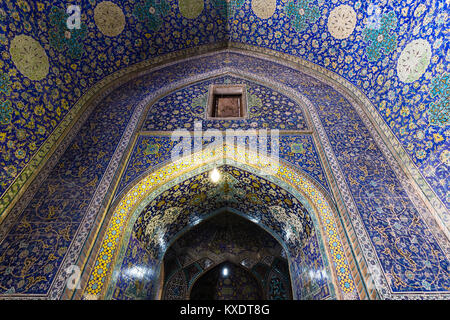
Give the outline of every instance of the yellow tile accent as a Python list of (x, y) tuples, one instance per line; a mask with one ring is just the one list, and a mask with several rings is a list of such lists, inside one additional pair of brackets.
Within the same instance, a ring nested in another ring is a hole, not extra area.
[[(110, 221), (90, 277), (83, 296), (101, 296), (107, 276), (114, 269), (111, 265), (118, 253), (119, 242), (131, 215), (135, 208), (153, 191), (164, 184), (192, 170), (203, 166), (209, 163), (223, 159), (230, 159), (267, 172), (272, 159), (242, 148), (225, 144), (204, 149), (200, 152), (189, 157), (181, 158), (151, 173), (137, 183), (122, 199), (115, 209)], [(319, 218), (324, 228), (324, 233), (327, 239), (325, 245), (331, 254), (335, 266), (335, 270), (341, 290), (345, 293), (352, 293), (355, 287), (338, 233), (337, 226), (330, 206), (320, 191), (299, 172), (280, 162), (275, 176), (289, 184), (304, 194), (311, 202), (320, 214)]]

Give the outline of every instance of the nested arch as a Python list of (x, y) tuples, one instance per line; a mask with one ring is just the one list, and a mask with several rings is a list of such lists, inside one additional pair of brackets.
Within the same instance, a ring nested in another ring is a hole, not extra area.
[[(302, 95), (287, 89), (265, 78), (233, 68), (222, 68), (208, 73), (195, 75), (155, 93), (156, 99), (145, 99), (152, 102), (147, 103), (142, 113), (138, 127), (139, 133), (135, 143), (142, 141), (149, 137), (170, 136), (173, 132), (181, 129), (183, 134), (195, 139), (196, 135), (194, 124), (200, 123), (202, 143), (211, 143), (219, 130), (219, 135), (225, 140), (228, 129), (237, 136), (260, 134), (259, 130), (279, 130), (280, 136), (306, 136), (311, 139), (312, 153), (316, 153), (316, 146), (320, 143), (316, 137), (311, 118), (303, 100), (299, 99)], [(243, 122), (237, 122), (224, 119), (209, 122), (206, 110), (208, 88), (213, 84), (221, 84), (232, 83), (247, 84), (249, 109), (262, 105), (266, 106), (264, 115), (250, 110), (252, 114), (257, 114), (259, 119)], [(133, 154), (127, 160), (129, 164), (136, 153), (149, 154), (161, 153), (163, 155), (146, 168), (134, 171), (128, 176), (122, 178), (115, 192), (114, 199), (114, 205), (134, 186), (135, 182), (149, 174), (151, 170), (165, 166), (170, 160), (170, 151), (177, 143), (169, 140), (169, 147), (162, 150), (159, 145), (155, 148), (156, 144), (143, 147), (139, 146), (133, 150)], [(330, 203), (334, 202), (325, 173), (318, 178), (315, 174), (304, 169), (302, 161), (297, 161), (293, 158), (285, 160), (295, 164), (302, 173), (307, 175), (321, 191)], [(286, 126), (279, 127), (273, 122), (261, 124), (251, 123), (262, 119), (275, 111), (286, 113), (284, 117), (275, 119), (278, 124), (288, 122)], [(288, 145), (293, 149), (292, 153), (303, 153), (307, 151), (298, 143)], [(277, 101), (273, 104), (271, 93), (281, 97), (282, 105)], [(258, 89), (264, 88), (264, 93), (255, 96), (252, 85)], [(324, 159), (318, 155), (316, 159), (321, 163)], [(261, 99), (266, 93), (270, 99)], [(189, 126), (184, 128), (185, 120)]]
[[(162, 275), (163, 281), (159, 290), (161, 299), (184, 299), (191, 298), (191, 292), (196, 281), (212, 269), (223, 264), (233, 264), (246, 270), (256, 278), (262, 289), (263, 298), (267, 299), (271, 298), (292, 299), (291, 274), (289, 270), (288, 260), (289, 260), (285, 242), (271, 230), (259, 223), (255, 218), (231, 208), (222, 208), (204, 217), (202, 221), (189, 226), (174, 237), (164, 254)], [(277, 286), (285, 292), (269, 292)], [(279, 282), (274, 285), (270, 283), (272, 279)], [(216, 285), (222, 280), (218, 277)]]
[[(189, 177), (204, 173), (219, 164), (231, 165), (249, 171), (264, 173), (265, 168), (258, 164), (271, 162), (271, 160), (251, 162), (256, 164), (251, 165), (241, 161), (248, 157), (261, 159), (261, 155), (255, 154), (247, 154), (251, 151), (235, 148), (235, 154), (226, 153), (224, 149), (232, 147), (224, 145), (217, 145), (205, 149), (194, 157), (186, 157), (165, 166), (145, 176), (126, 193), (115, 208), (108, 226), (87, 285), (84, 292), (84, 297), (105, 297), (105, 287), (111, 279), (112, 268), (116, 264), (119, 255), (126, 251), (126, 245), (132, 238), (132, 230), (142, 211), (155, 197)], [(356, 295), (355, 288), (344, 247), (339, 237), (332, 210), (322, 192), (303, 174), (297, 170), (281, 162), (275, 174), (264, 176), (268, 181), (280, 185), (300, 199), (302, 204), (309, 208), (317, 230), (316, 234), (323, 239), (319, 244), (320, 249), (330, 261), (329, 265), (333, 266), (330, 273), (337, 295), (349, 298)], [(278, 208), (273, 208), (276, 215), (287, 217), (288, 215)]]
[[(134, 298), (154, 297), (158, 275), (165, 250), (176, 238), (193, 224), (210, 216), (210, 212), (216, 212), (224, 208), (231, 211), (246, 212), (244, 216), (260, 225), (281, 241), (287, 242), (287, 253), (292, 271), (295, 275), (293, 283), (298, 283), (293, 292), (296, 298), (306, 297), (307, 292), (302, 292), (306, 285), (302, 279), (310, 275), (303, 273), (307, 270), (331, 279), (331, 272), (328, 268), (329, 263), (325, 253), (321, 249), (319, 245), (323, 241), (317, 232), (313, 218), (306, 207), (296, 198), (292, 194), (271, 181), (263, 179), (251, 172), (235, 166), (225, 165), (219, 167), (223, 177), (220, 184), (215, 185), (209, 181), (209, 169), (188, 178), (178, 180), (175, 185), (149, 200), (148, 204), (141, 210), (136, 211), (135, 219), (129, 222), (130, 226), (121, 244), (122, 248), (115, 265), (117, 277), (112, 279), (106, 297), (119, 298), (129, 298), (130, 294), (123, 287), (128, 280), (121, 281), (121, 275), (129, 273), (133, 252), (145, 252), (150, 257), (146, 263), (150, 267), (153, 278), (145, 279), (146, 285), (152, 292), (142, 291)], [(334, 284), (326, 282), (310, 286), (319, 289), (322, 285), (325, 296), (334, 296)], [(131, 271), (136, 265), (131, 263)]]

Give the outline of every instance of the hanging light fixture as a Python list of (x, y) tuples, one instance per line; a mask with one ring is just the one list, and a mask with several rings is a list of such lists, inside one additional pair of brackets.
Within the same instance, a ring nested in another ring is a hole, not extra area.
[(229, 273), (229, 269), (226, 267), (225, 266), (222, 270), (222, 275), (223, 277), (227, 277)]
[(218, 169), (216, 168), (215, 168), (211, 171), (210, 176), (210, 178), (213, 183), (215, 183), (219, 182), (219, 181), (221, 177), (221, 175)]

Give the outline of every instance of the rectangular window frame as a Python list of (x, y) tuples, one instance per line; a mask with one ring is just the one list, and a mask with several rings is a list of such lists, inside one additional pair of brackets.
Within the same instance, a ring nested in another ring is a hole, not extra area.
[[(206, 117), (207, 120), (242, 120), (248, 118), (247, 105), (247, 92), (245, 84), (236, 84), (232, 85), (228, 84), (222, 85), (214, 85), (210, 85), (208, 97)], [(218, 95), (240, 95), (241, 98), (240, 111), (241, 116), (237, 117), (218, 117), (214, 116), (215, 106), (214, 104), (216, 99), (214, 98)]]

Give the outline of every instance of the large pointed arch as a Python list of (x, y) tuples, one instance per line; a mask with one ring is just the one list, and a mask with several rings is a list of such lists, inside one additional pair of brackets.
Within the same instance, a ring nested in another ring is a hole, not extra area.
[[(123, 235), (120, 241), (119, 250), (113, 263), (113, 271), (107, 281), (108, 287), (106, 292), (104, 298), (108, 299), (112, 298), (114, 289), (120, 275), (127, 248), (129, 243), (137, 220), (140, 220), (145, 210), (151, 202), (158, 198), (165, 199), (161, 195), (166, 194), (169, 190), (186, 183), (186, 181), (192, 178), (196, 181), (199, 176), (210, 171), (214, 167), (221, 168), (226, 166), (259, 176), (262, 173), (257, 169), (242, 162), (232, 160), (228, 158), (223, 161), (214, 161), (210, 163), (205, 163), (193, 170), (185, 173), (175, 179), (170, 181), (143, 200), (139, 206), (134, 210), (128, 222)], [(284, 181), (272, 176), (264, 175), (264, 179), (276, 185), (280, 188), (287, 191), (294, 197), (310, 212), (314, 227), (317, 231), (314, 233), (318, 241), (318, 250), (322, 255), (323, 269), (319, 272), (333, 275), (329, 279), (328, 287), (331, 292), (331, 296), (335, 298), (335, 292), (339, 290), (339, 286), (336, 274), (331, 268), (331, 252), (327, 252), (325, 248), (323, 230), (319, 230), (319, 226), (322, 223), (316, 215), (316, 209), (305, 196), (303, 191), (299, 191)], [(293, 254), (289, 252), (286, 242), (283, 238), (273, 230), (269, 224), (253, 217), (246, 212), (229, 207), (223, 207), (205, 215), (200, 220), (197, 216), (195, 225), (219, 213), (225, 209), (239, 215), (256, 224), (275, 238), (286, 251), (288, 258), (290, 269), (300, 270), (294, 262), (298, 258), (295, 252)], [(154, 265), (152, 274), (159, 274), (162, 261), (165, 251), (161, 251), (158, 255), (154, 257), (156, 262), (156, 269)], [(170, 239), (164, 245), (166, 249), (182, 234), (192, 227), (188, 225), (181, 230)], [(294, 293), (294, 297), (301, 297), (300, 288), (293, 287)], [(291, 270), (292, 277), (292, 284), (299, 276), (296, 272)], [(348, 298), (353, 295), (343, 293)], [(156, 291), (151, 294), (156, 295)]]
[[(84, 122), (102, 98), (129, 81), (142, 77), (162, 68), (182, 62), (188, 62), (195, 58), (213, 55), (219, 52), (234, 52), (250, 57), (267, 60), (277, 64), (284, 65), (312, 76), (322, 82), (330, 84), (344, 96), (367, 117), (368, 121), (375, 124), (376, 133), (396, 159), (402, 160), (402, 168), (415, 182), (414, 186), (425, 205), (440, 225), (448, 237), (449, 233), (449, 220), (446, 208), (429, 185), (386, 124), (382, 119), (371, 102), (361, 90), (343, 77), (325, 68), (298, 57), (268, 49), (245, 44), (231, 42), (228, 48), (224, 49), (222, 44), (205, 45), (166, 54), (133, 65), (120, 70), (104, 78), (89, 89), (77, 102), (59, 126), (52, 133), (27, 166), (0, 200), (2, 211), (0, 217), (0, 222), (4, 220), (7, 215), (16, 215), (15, 205), (24, 192), (22, 189), (29, 187), (33, 180), (41, 180), (47, 169), (53, 165)], [(142, 105), (147, 105), (154, 97), (162, 95), (160, 91), (142, 98)], [(186, 77), (192, 80), (197, 77)], [(225, 63), (223, 72), (227, 68)], [(200, 78), (207, 74), (200, 74)], [(40, 174), (43, 170), (44, 174)]]
[[(109, 279), (120, 249), (126, 241), (127, 235), (142, 209), (155, 195), (160, 193), (172, 185), (177, 184), (180, 176), (187, 174), (194, 175), (220, 164), (230, 164), (236, 166), (243, 166), (248, 169), (259, 170), (262, 174), (269, 173), (266, 177), (274, 179), (279, 183), (285, 183), (287, 188), (302, 195), (313, 209), (317, 227), (324, 239), (323, 243), (331, 262), (334, 278), (340, 293), (340, 297), (349, 299), (357, 297), (356, 289), (350, 269), (349, 257), (351, 253), (347, 252), (342, 242), (333, 213), (332, 209), (325, 196), (306, 176), (294, 168), (280, 162), (275, 174), (271, 175), (268, 167), (272, 162), (270, 158), (238, 146), (224, 144), (213, 145), (191, 156), (184, 157), (152, 172), (137, 183), (122, 197), (118, 205), (114, 208), (103, 239), (87, 284), (84, 290), (84, 298), (103, 298), (105, 294), (105, 287)], [(242, 159), (252, 159), (251, 161)]]
[[(224, 56), (231, 52), (238, 53), (256, 61), (260, 58), (269, 61), (275, 66), (288, 66), (293, 73), (305, 72), (335, 88), (346, 98), (357, 111), (367, 115), (361, 117), (373, 136), (375, 141), (394, 171), (412, 203), (410, 207), (417, 207), (419, 218), (429, 224), (427, 228), (433, 232), (433, 242), (441, 245), (444, 250), (448, 248), (448, 229), (446, 225), (448, 215), (434, 195), (416, 169), (409, 167), (410, 161), (394, 137), (391, 144), (388, 139), (393, 136), (388, 129), (384, 130), (386, 124), (378, 121), (377, 113), (367, 116), (373, 108), (361, 93), (336, 74), (288, 55), (279, 54), (276, 60), (270, 50), (258, 51), (261, 55), (233, 49), (223, 52)], [(335, 218), (338, 223), (337, 228), (341, 228), (358, 255), (357, 260), (362, 266), (361, 273), (365, 280), (377, 278), (375, 285), (370, 288), (371, 292), (370, 297), (393, 298), (418, 298), (424, 292), (432, 297), (442, 298), (447, 296), (448, 292), (443, 294), (427, 291), (399, 293), (391, 290), (389, 281), (384, 274), (377, 252), (374, 248), (360, 217), (351, 193), (347, 188), (344, 177), (323, 129), (317, 126), (317, 135), (326, 155), (326, 159), (337, 182), (332, 189), (339, 211)], [(90, 232), (95, 233), (95, 223), (101, 223), (103, 216), (97, 213), (102, 211), (101, 203), (105, 199), (107, 190), (111, 184), (119, 162), (131, 140), (139, 118), (147, 104), (163, 92), (173, 89), (173, 86), (164, 87), (163, 83), (160, 90), (150, 91), (139, 97), (140, 101), (132, 120), (114, 154), (107, 170), (102, 173), (102, 180), (89, 206), (85, 220), (77, 232), (63, 260), (48, 292), (48, 296), (54, 299), (61, 297), (68, 275), (65, 270), (79, 261), (90, 270), (86, 257), (93, 245), (88, 236)], [(78, 121), (77, 128), (70, 132), (69, 138), (58, 146), (55, 157), (48, 161), (48, 165), (33, 183), (33, 188), (29, 188), (19, 203), (4, 222), (5, 230), (9, 228), (33, 196), (38, 184), (43, 180), (65, 149), (83, 121)], [(180, 84), (203, 77), (208, 73), (200, 71), (196, 76), (181, 75), (182, 81), (178, 82), (178, 78), (174, 77), (174, 83)], [(154, 65), (149, 62), (139, 76), (149, 75), (153, 70)], [(122, 84), (133, 77), (124, 70), (119, 76), (124, 76)], [(274, 84), (283, 86), (287, 83), (268, 75)], [(203, 56), (198, 56), (180, 61), (172, 62), (168, 64), (184, 63)], [(223, 69), (218, 69), (214, 72), (227, 72), (231, 70), (224, 61)], [(314, 105), (299, 93), (299, 97), (309, 106)], [(427, 189), (428, 200), (421, 195), (421, 189)], [(89, 111), (82, 114), (85, 119), (89, 116)], [(320, 124), (317, 114), (313, 116), (316, 122)], [(114, 88), (105, 86), (105, 92)], [(364, 280), (357, 285), (365, 286)], [(294, 93), (296, 88), (289, 88)], [(218, 53), (210, 53), (206, 55), (213, 55)], [(254, 77), (260, 77), (255, 72)], [(413, 179), (418, 181), (416, 186)]]

